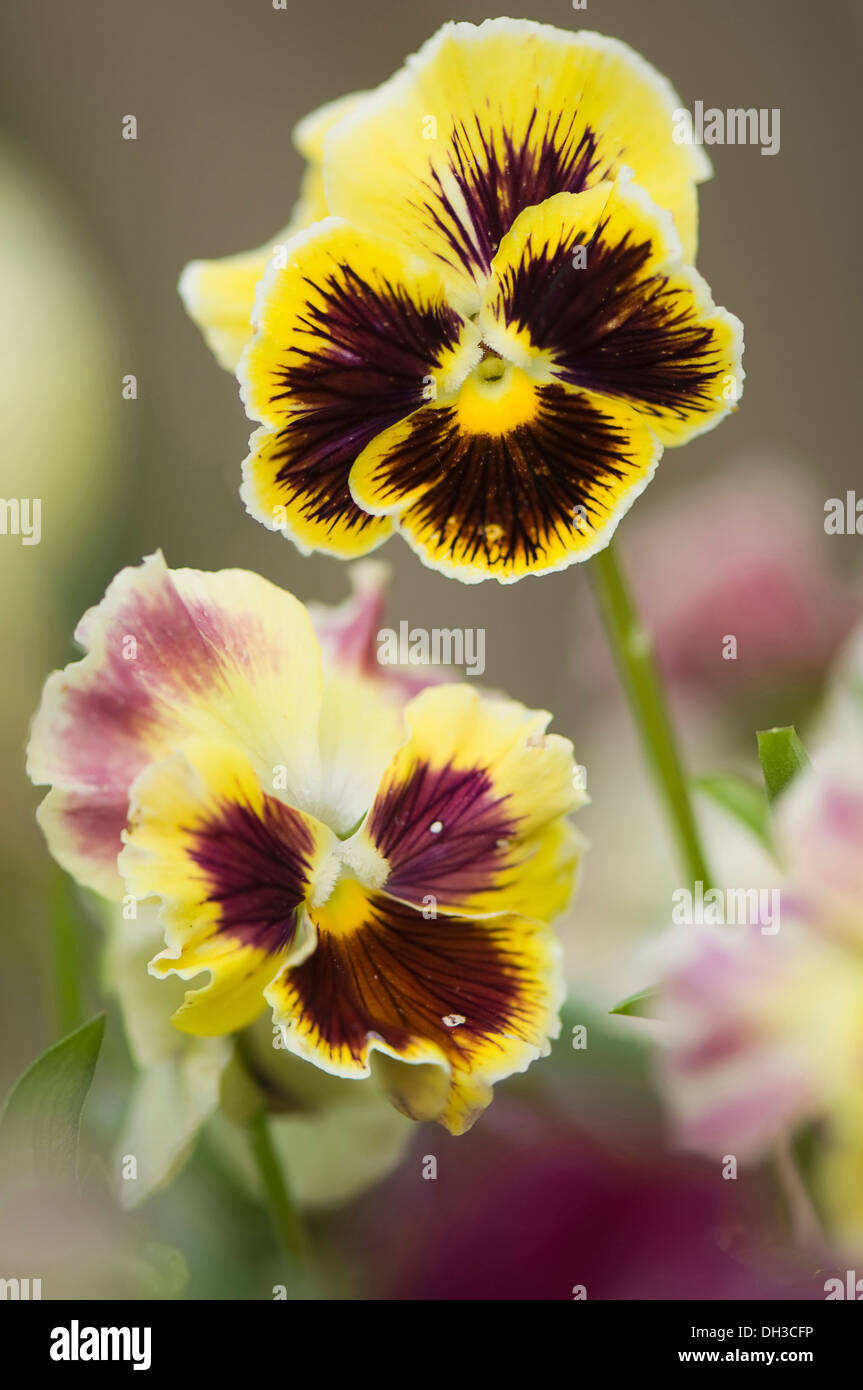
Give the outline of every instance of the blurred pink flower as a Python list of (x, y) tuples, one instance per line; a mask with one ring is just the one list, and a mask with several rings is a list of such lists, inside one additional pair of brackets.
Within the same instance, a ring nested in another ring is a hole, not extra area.
[[(841, 576), (838, 543), (824, 533), (824, 495), (813, 479), (782, 461), (760, 455), (743, 457), (630, 521), (624, 537), (626, 565), (643, 619), (653, 632), (664, 674), (678, 687), (709, 695), (719, 684), (745, 680), (747, 692), (782, 683), (812, 684), (817, 681), (860, 614), (863, 592)], [(723, 658), (723, 647), (729, 637), (736, 639), (736, 659)]]
[(770, 935), (757, 926), (685, 926), (666, 942), (660, 1009), (665, 1026), (660, 1075), (682, 1144), (711, 1156), (760, 1157), (804, 1122), (818, 1121), (820, 1140), (815, 1177), (841, 1235), (852, 1225), (857, 1239), (863, 1239), (863, 920), (863, 763), (829, 749), (817, 764), (800, 772), (774, 808), (775, 846), (787, 876), (781, 894), (781, 929)]
[(677, 1136), (682, 1146), (715, 1158), (730, 1153), (741, 1159), (759, 1157), (778, 1139), (806, 1117), (815, 1117), (826, 1105), (834, 1041), (831, 1037), (831, 1015), (839, 1004), (831, 988), (842, 979), (842, 956), (784, 922), (778, 936), (763, 935), (759, 927), (703, 926), (681, 928), (663, 980), (661, 1016), (666, 1026), (660, 1076), (675, 1119)]

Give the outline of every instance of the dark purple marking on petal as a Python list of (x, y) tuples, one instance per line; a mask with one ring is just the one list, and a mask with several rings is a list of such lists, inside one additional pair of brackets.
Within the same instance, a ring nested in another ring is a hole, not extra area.
[(582, 531), (598, 530), (618, 504), (623, 484), (635, 481), (645, 466), (633, 451), (630, 438), (620, 424), (585, 397), (550, 384), (537, 389), (536, 417), (502, 435), (466, 434), (459, 428), (457, 410), (447, 407), (419, 412), (397, 454), (383, 460), (378, 475), (387, 478), (393, 501), (420, 486), (425, 491), (400, 517), (405, 529), (432, 548), (434, 557), (504, 569), (516, 562), (541, 565), (551, 551), (570, 546), (577, 517)]
[[(517, 137), (500, 116), (484, 127), (479, 114), (475, 115), (472, 128), (460, 121), (452, 130), (444, 177), (434, 168), (425, 184), (426, 197), (420, 206), (445, 238), (451, 252), (440, 258), (456, 270), (486, 277), (501, 241), (521, 211), (561, 192), (577, 193), (608, 175), (610, 170), (598, 173), (597, 139), (588, 127), (580, 127), (577, 112), (546, 116), (544, 129), (538, 129), (539, 116), (534, 110), (524, 131)], [(446, 189), (449, 178), (455, 181), (464, 204), (456, 205)]]
[[(562, 379), (575, 386), (675, 414), (682, 419), (695, 411), (716, 409), (709, 391), (722, 367), (712, 330), (700, 324), (695, 303), (672, 288), (666, 276), (643, 273), (652, 250), (649, 243), (633, 243), (629, 235), (613, 246), (602, 239), (607, 222), (602, 222), (585, 244), (576, 231), (568, 231), (554, 248), (544, 247), (538, 255), (527, 256), (518, 267), (505, 270), (495, 312), (518, 329), (527, 331), (535, 348), (552, 353)], [(584, 243), (587, 264), (573, 268), (573, 248)]]
[(186, 831), (190, 838), (189, 856), (204, 874), (208, 889), (205, 901), (218, 904), (220, 912), (219, 931), (235, 936), (244, 944), (276, 954), (292, 944), (298, 925), (298, 910), (308, 889), (314, 843), (310, 830), (300, 814), (273, 797), (265, 796), (261, 814), (244, 801), (224, 801), (204, 823)]
[(284, 484), (290, 495), (302, 499), (302, 513), (310, 520), (361, 532), (374, 521), (353, 502), (348, 485), (349, 471), (362, 449), (385, 429), (403, 419), (424, 403), (424, 378), (440, 365), (446, 351), (457, 347), (463, 320), (446, 305), (416, 304), (402, 287), (387, 282), (374, 286), (346, 265), (322, 287), (309, 284), (325, 300), (322, 306), (311, 301), (301, 323), (309, 338), (305, 358), (274, 372), (272, 401), (283, 402), (290, 417), (268, 448), (276, 482)]
[[(537, 984), (534, 960), (516, 952), (511, 945), (512, 918), (477, 920), (446, 916), (427, 922), (418, 910), (377, 893), (369, 897), (364, 918), (352, 932), (333, 934), (320, 930), (315, 953), (289, 972), (288, 983), (297, 994), (301, 1029), (313, 1033), (328, 1049), (348, 1051), (357, 1061), (363, 1056), (370, 1033), (378, 1036), (396, 1050), (405, 1050), (414, 1039), (433, 1041), (454, 1061), (466, 1063), (476, 1047), (494, 1048), (503, 1034), (534, 1042)], [(456, 1012), (465, 1022), (451, 1028), (442, 1021)]]
[(387, 893), (416, 902), (431, 893), (443, 908), (472, 895), (495, 890), (509, 862), (508, 845), (502, 842), (517, 832), (517, 820), (507, 808), (507, 798), (496, 794), (491, 776), (485, 769), (434, 768), (426, 761), (417, 762), (406, 779), (393, 781), (376, 800), (369, 816), (369, 833), (391, 866), (386, 885)]

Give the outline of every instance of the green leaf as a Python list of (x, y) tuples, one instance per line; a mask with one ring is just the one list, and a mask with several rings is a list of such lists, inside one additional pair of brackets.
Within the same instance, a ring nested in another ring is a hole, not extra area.
[(638, 992), (622, 1000), (608, 1012), (613, 1015), (623, 1015), (645, 1017), (653, 1017), (650, 1006), (656, 999), (658, 994), (657, 988), (653, 987)]
[(25, 1070), (13, 1087), (0, 1116), (0, 1169), (7, 1180), (23, 1179), (27, 1184), (68, 1184), (76, 1182), (81, 1118), (85, 1101), (91, 1085), (103, 1037), (105, 1017), (100, 1014), (49, 1048)]
[(775, 801), (801, 769), (809, 764), (809, 759), (793, 725), (757, 732), (759, 757), (768, 798), (771, 803)]
[(763, 788), (747, 778), (733, 774), (721, 774), (694, 779), (693, 785), (696, 790), (702, 793), (748, 828), (766, 848), (771, 849), (771, 838), (769, 822), (769, 805)]

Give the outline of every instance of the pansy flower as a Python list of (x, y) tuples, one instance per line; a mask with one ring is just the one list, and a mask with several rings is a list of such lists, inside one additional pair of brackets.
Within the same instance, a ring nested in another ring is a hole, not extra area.
[(393, 1088), (403, 1109), (416, 1114), (409, 1071), (416, 1076), (426, 1117), (430, 1091), (437, 1096), (434, 1116), (454, 1132), (466, 1130), (491, 1097), (491, 1085), (546, 1052), (562, 994), (557, 944), (548, 924), (567, 904), (580, 844), (565, 815), (582, 801), (569, 741), (546, 732), (549, 715), (453, 682), (430, 686), (405, 704), (356, 671), (325, 664), (308, 611), (296, 599), (249, 572), (172, 571), (158, 555), (116, 577), (102, 603), (85, 615), (76, 634), (88, 655), (49, 679), (32, 731), (28, 765), (32, 780), (52, 786), (38, 813), (54, 855), (78, 880), (112, 897), (159, 901), (166, 946), (150, 964), (151, 974), (197, 981), (173, 1017), (176, 1027), (198, 1038), (236, 1033), (270, 1009), (284, 1047), (339, 1077), (369, 1076), (372, 1053), (408, 1066)]
[[(105, 903), (106, 934), (102, 976), (105, 990), (116, 998), (136, 1073), (116, 1145), (118, 1173), (125, 1155), (136, 1155), (136, 1181), (119, 1181), (116, 1191), (123, 1206), (137, 1206), (170, 1181), (187, 1160), (202, 1127), (207, 1125), (208, 1138), (256, 1196), (254, 1168), (249, 1172), (244, 1138), (222, 1111), (223, 1094), (236, 1062), (230, 1038), (192, 1036), (172, 1027), (171, 1016), (183, 1001), (185, 986), (180, 978), (152, 978), (147, 963), (165, 944), (156, 899), (151, 904)], [(238, 1039), (243, 1068), (268, 1097), (270, 1134), (296, 1200), (301, 1206), (323, 1207), (337, 1204), (383, 1177), (397, 1163), (410, 1137), (411, 1123), (393, 1109), (380, 1085), (357, 1086), (312, 1067), (273, 1045), (273, 1030), (264, 1016)], [(308, 605), (325, 668), (374, 681), (382, 699), (402, 704), (439, 676), (429, 668), (401, 668), (377, 664), (377, 634), (384, 619), (390, 569), (378, 560), (367, 560), (350, 567), (351, 594), (340, 605)]]
[(269, 264), (257, 290), (253, 335), (237, 370), (247, 411), (261, 426), (252, 436), (241, 492), (249, 512), (300, 545), (346, 558), (367, 553), (398, 529), (426, 564), (468, 582), (493, 577), (505, 582), (565, 567), (605, 546), (621, 516), (650, 479), (663, 449), (715, 425), (736, 404), (742, 379), (740, 322), (713, 305), (708, 288), (690, 264), (696, 241), (696, 183), (710, 171), (700, 149), (672, 141), (672, 113), (680, 102), (666, 82), (624, 44), (588, 33), (570, 34), (522, 20), (446, 25), (396, 76), (332, 123), (323, 141), (323, 180), (328, 216), (296, 235)]

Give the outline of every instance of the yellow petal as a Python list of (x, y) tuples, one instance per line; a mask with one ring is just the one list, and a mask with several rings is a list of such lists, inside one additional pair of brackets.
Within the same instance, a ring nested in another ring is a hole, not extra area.
[(620, 41), (589, 32), (573, 33), (525, 20), (495, 19), (479, 24), (446, 24), (400, 71), (329, 133), (323, 173), (329, 211), (378, 234), (395, 237), (464, 281), (484, 282), (497, 246), (521, 210), (563, 191), (578, 192), (628, 166), (657, 203), (673, 214), (688, 258), (695, 258), (697, 211), (695, 185), (711, 171), (700, 147), (673, 142), (674, 113), (682, 104), (672, 88), (646, 61)]
[(384, 891), (425, 911), (474, 915), (516, 911), (547, 920), (563, 909), (571, 893), (581, 842), (563, 818), (587, 798), (576, 782), (572, 745), (567, 739), (546, 732), (550, 716), (501, 697), (487, 697), (466, 686), (442, 685), (425, 690), (410, 703), (404, 715), (411, 734), (388, 768), (367, 819), (354, 839), (373, 844), (388, 863)]
[(137, 898), (160, 897), (167, 949), (151, 963), (155, 975), (176, 974), (185, 980), (209, 970), (210, 984), (188, 994), (174, 1018), (175, 1026), (199, 1036), (233, 1032), (254, 1020), (265, 1006), (264, 991), (286, 960), (301, 954), (312, 944), (306, 904), (329, 894), (337, 868), (332, 857), (337, 838), (326, 827), (263, 790), (250, 763), (233, 746), (192, 739), (175, 755), (147, 768), (134, 783), (126, 843), (118, 862), (129, 892)]
[(714, 305), (706, 281), (680, 259), (680, 245), (671, 221), (628, 176), (576, 195), (564, 193), (522, 213), (498, 249), (480, 318), (485, 342), (539, 380), (554, 380), (624, 403), (638, 411), (663, 445), (677, 445), (714, 426), (735, 407), (742, 391), (742, 325), (734, 316)]
[[(299, 964), (289, 964), (267, 992), (286, 1047), (338, 1076), (369, 1077), (372, 1052), (379, 1052), (417, 1066), (426, 1105), (436, 1089), (423, 1080), (428, 1064), (442, 1070), (449, 1082), (439, 1090), (436, 1118), (456, 1135), (468, 1129), (492, 1098), (491, 1086), (545, 1054), (558, 1030), (557, 1012), (562, 994), (557, 944), (544, 924), (508, 915), (476, 920), (451, 916), (428, 920), (417, 910), (343, 880), (328, 903), (314, 912), (318, 943), (314, 952)], [(412, 1114), (411, 1100), (403, 1097), (404, 1108)]]
[(426, 565), (469, 584), (492, 578), (508, 584), (528, 575), (553, 572), (587, 558), (607, 544), (621, 518), (651, 480), (663, 449), (654, 432), (629, 404), (557, 383), (540, 384), (519, 368), (507, 364), (500, 378), (484, 381), (474, 372), (452, 402), (425, 406), (375, 439), (361, 454), (350, 476), (350, 488), (363, 509), (383, 515), (392, 514), (401, 533)]
[(330, 217), (289, 243), (285, 267), (271, 266), (260, 286), (255, 314), (257, 331), (238, 370), (247, 412), (266, 427), (253, 434), (242, 494), (249, 511), (271, 529), (283, 529), (302, 549), (320, 549), (344, 558), (362, 555), (382, 541), (391, 529), (388, 522), (372, 519), (357, 506), (347, 485), (350, 469), (362, 449), (380, 433), (426, 400), (453, 389), (478, 357), (476, 326), (466, 323), (445, 300), (439, 277), (393, 244), (359, 232)]

